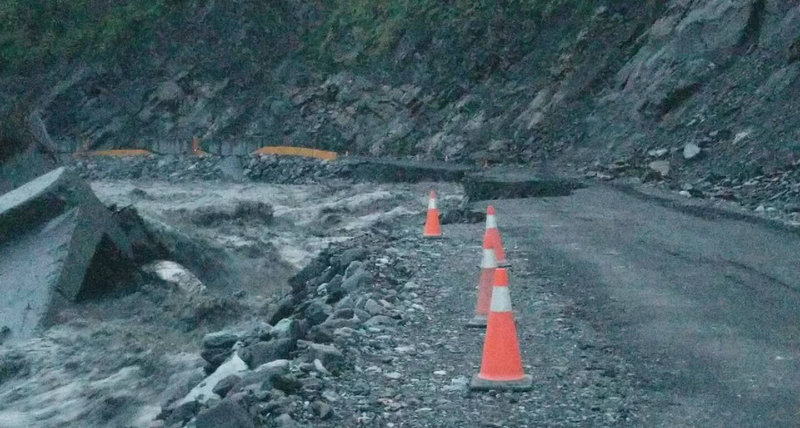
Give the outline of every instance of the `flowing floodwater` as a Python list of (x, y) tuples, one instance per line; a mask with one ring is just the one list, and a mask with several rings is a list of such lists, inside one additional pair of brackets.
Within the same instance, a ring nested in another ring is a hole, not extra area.
[[(147, 223), (182, 234), (201, 246), (215, 247), (214, 253), (225, 257), (225, 274), (231, 276), (225, 288), (208, 283), (200, 287), (195, 281), (205, 281), (204, 272), (190, 272), (173, 260), (157, 261), (143, 269), (143, 285), (134, 293), (67, 306), (54, 315), (55, 324), (31, 340), (0, 344), (0, 427), (123, 426), (148, 427), (161, 410), (161, 403), (184, 396), (204, 378), (203, 362), (198, 353), (202, 335), (221, 328), (260, 322), (257, 314), (272, 297), (289, 291), (285, 281), (329, 243), (349, 239), (377, 224), (397, 217), (419, 215), (424, 207), (427, 185), (280, 185), (209, 182), (189, 183), (102, 181), (91, 185), (104, 204), (118, 208), (132, 206)], [(257, 207), (251, 210), (235, 210), (237, 206)], [(182, 248), (175, 247), (172, 254), (179, 256)], [(270, 212), (256, 202), (272, 207)]]

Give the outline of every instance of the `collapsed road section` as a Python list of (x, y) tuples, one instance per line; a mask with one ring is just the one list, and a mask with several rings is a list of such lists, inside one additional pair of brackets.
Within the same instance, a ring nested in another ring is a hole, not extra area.
[[(601, 189), (582, 189), (565, 198), (495, 200), (496, 214), (483, 203), (471, 204), (463, 183), (434, 181), (383, 183), (346, 176), (311, 184), (340, 166), (259, 158), (252, 164), (266, 165), (255, 180), (202, 179), (216, 170), (221, 160), (207, 157), (155, 164), (159, 161), (125, 162), (91, 170), (99, 177), (90, 186), (126, 235), (140, 279), (132, 292), (101, 299), (70, 300), (54, 291), (64, 304), (51, 324), (28, 339), (0, 344), (0, 427), (40, 426), (233, 427), (372, 426), (376, 427), (549, 426), (665, 426), (691, 406), (673, 406), (674, 362), (654, 372), (645, 371), (654, 361), (606, 327), (606, 301), (595, 297), (604, 278), (573, 264), (556, 249), (584, 250), (572, 234), (555, 241), (564, 215), (595, 232), (599, 214), (589, 210), (614, 196)], [(488, 305), (488, 315), (512, 316), (520, 355), (513, 354), (514, 368), (500, 355), (486, 352), (486, 330), (465, 328), (480, 307), (476, 284), (481, 285), (481, 235), (491, 231), (503, 232), (503, 253), (494, 256), (510, 265), (506, 282), (510, 299)], [(488, 394), (469, 382), (472, 375), (491, 382), (498, 373), (484, 368), (492, 360), (510, 368), (529, 391), (500, 390), (495, 383)], [(497, 196), (521, 196), (534, 175), (485, 172)], [(426, 197), (435, 189), (434, 220), (441, 214), (440, 240), (422, 238)], [(31, 220), (32, 227), (17, 229), (2, 249), (20, 242), (44, 229), (48, 221)], [(71, 192), (54, 199), (58, 212), (69, 212)], [(31, 201), (16, 195), (4, 204), (18, 212)], [(709, 421), (691, 413), (676, 425), (697, 426)], [(615, 243), (618, 214), (608, 216), (609, 243)], [(745, 420), (730, 408), (719, 408), (726, 421)], [(794, 364), (786, 352), (777, 352), (774, 366)], [(56, 178), (22, 188), (58, 188)], [(95, 258), (117, 267), (99, 245)], [(594, 203), (572, 207), (572, 203), (595, 194)], [(614, 246), (588, 254), (620, 255)], [(659, 208), (648, 215), (657, 219), (669, 215)], [(600, 263), (615, 269), (632, 264)], [(670, 246), (686, 253), (683, 241)], [(638, 219), (624, 224), (644, 225), (648, 220)], [(85, 276), (95, 275), (92, 261)], [(162, 176), (145, 178), (142, 170)], [(624, 277), (636, 283), (641, 274)], [(776, 426), (786, 419), (771, 417)], [(627, 210), (629, 202), (614, 205)]]
[(0, 325), (15, 338), (28, 338), (63, 299), (74, 301), (109, 291), (110, 286), (127, 273), (125, 260), (131, 257), (130, 246), (125, 236), (113, 220), (112, 216), (92, 192), (88, 185), (64, 169), (60, 168), (42, 176), (0, 197), (0, 292), (4, 297), (0, 302)]

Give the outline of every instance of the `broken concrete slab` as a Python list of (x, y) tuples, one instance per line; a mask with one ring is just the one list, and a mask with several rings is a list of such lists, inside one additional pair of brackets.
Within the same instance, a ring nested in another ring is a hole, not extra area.
[[(80, 208), (86, 215), (97, 216), (95, 222), (104, 232), (112, 234), (115, 241), (119, 243), (125, 242), (125, 236), (118, 227), (110, 227), (114, 222), (110, 214), (94, 194), (88, 184), (72, 173), (61, 167), (30, 181), (0, 197), (0, 243), (8, 241), (19, 235), (28, 233), (31, 229), (56, 217), (73, 208)], [(124, 245), (120, 249), (129, 251), (129, 246)]]
[(465, 191), (470, 201), (501, 199), (559, 196), (565, 196), (570, 194), (572, 190), (582, 187), (580, 183), (572, 180), (553, 177), (547, 178), (536, 175), (534, 171), (511, 171), (484, 172), (475, 174), (468, 174), (463, 181)]
[(459, 164), (441, 162), (400, 160), (369, 158), (350, 158), (344, 162), (350, 163), (353, 176), (358, 179), (381, 182), (410, 182), (433, 181), (445, 181), (456, 182), (462, 180), (467, 173), (475, 170), (471, 167)]
[(29, 337), (53, 312), (64, 300), (75, 301), (103, 293), (120, 275), (129, 271), (130, 266), (125, 262), (131, 258), (131, 248), (123, 232), (116, 224), (111, 214), (96, 197), (87, 184), (71, 173), (61, 168), (42, 176), (0, 197), (0, 292), (4, 297), (0, 302), (0, 324), (10, 327), (12, 339)]

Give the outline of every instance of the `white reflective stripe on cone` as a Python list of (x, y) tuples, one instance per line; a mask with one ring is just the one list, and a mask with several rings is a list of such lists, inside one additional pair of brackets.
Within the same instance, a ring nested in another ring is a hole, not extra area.
[(482, 258), (480, 268), (485, 269), (489, 269), (498, 268), (495, 253), (493, 249), (483, 249)]
[(497, 228), (497, 225), (495, 215), (487, 215), (486, 224), (486, 229)]
[(434, 198), (429, 198), (428, 208), (429, 210), (433, 209), (437, 209), (436, 203), (436, 199)]
[(503, 286), (499, 287), (493, 287), (490, 309), (491, 312), (511, 312), (512, 310), (509, 290), (507, 286)]

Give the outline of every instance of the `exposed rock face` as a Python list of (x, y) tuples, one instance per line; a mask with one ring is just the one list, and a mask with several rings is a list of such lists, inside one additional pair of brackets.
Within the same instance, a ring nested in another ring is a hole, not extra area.
[[(705, 156), (684, 169), (674, 166), (671, 177), (701, 175), (710, 168), (729, 177), (738, 173), (745, 158), (765, 168), (780, 167), (800, 156), (797, 105), (800, 47), (800, 5), (780, 0), (680, 0), (637, 2), (608, 0), (601, 2), (541, 2), (548, 14), (520, 19), (516, 6), (499, 5), (489, 14), (455, 11), (448, 23), (423, 13), (386, 26), (398, 29), (371, 40), (337, 29), (326, 34), (325, 49), (304, 38), (304, 30), (326, 24), (332, 10), (321, 10), (304, 1), (284, 3), (277, 12), (286, 24), (265, 36), (256, 18), (261, 11), (255, 2), (245, 2), (235, 10), (212, 4), (198, 19), (213, 20), (212, 30), (188, 31), (171, 22), (168, 40), (155, 39), (155, 43), (173, 43), (174, 34), (192, 34), (181, 43), (184, 60), (145, 57), (134, 71), (111, 63), (71, 74), (46, 91), (40, 122), (61, 150), (69, 153), (80, 147), (143, 147), (158, 153), (188, 153), (196, 136), (202, 149), (212, 154), (243, 156), (264, 145), (300, 145), (335, 150), (343, 154), (397, 155), (464, 163), (562, 161), (588, 163), (639, 154), (680, 141), (697, 143)], [(311, 178), (300, 164), (284, 177), (276, 173), (279, 160), (254, 161), (245, 175), (266, 181), (307, 179), (311, 182), (342, 173), (371, 174), (368, 168), (339, 170), (321, 167)], [(704, 145), (700, 140), (711, 132), (718, 136)], [(298, 55), (298, 51), (325, 51), (317, 55)], [(378, 6), (374, 22), (383, 22)], [(236, 74), (227, 72), (235, 62)]]

